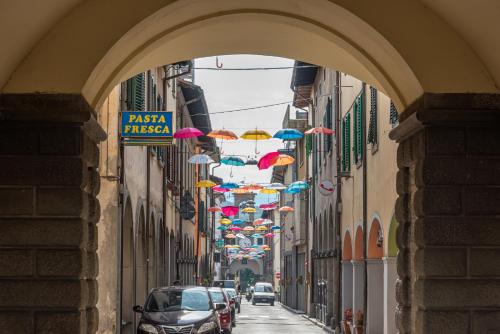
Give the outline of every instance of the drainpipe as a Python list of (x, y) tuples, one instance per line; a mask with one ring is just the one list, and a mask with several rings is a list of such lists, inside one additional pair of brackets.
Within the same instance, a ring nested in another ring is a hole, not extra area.
[[(124, 195), (124, 147), (121, 138), (121, 133), (118, 133), (117, 139), (118, 143), (119, 153), (117, 165), (118, 171), (118, 210), (117, 233), (118, 238), (117, 243), (117, 255), (118, 257), (117, 262), (119, 267), (117, 271), (117, 278), (118, 282), (117, 289), (117, 309), (116, 326), (118, 333), (122, 333), (122, 320), (123, 316), (122, 311), (123, 274), (123, 251), (124, 247), (123, 242), (123, 219), (124, 211), (123, 213)], [(123, 106), (123, 94), (120, 94), (120, 107)], [(118, 124), (121, 124), (121, 111), (118, 114)], [(132, 292), (135, 298), (135, 291)], [(119, 88), (123, 89), (122, 84)], [(135, 264), (134, 266), (134, 274), (135, 272)], [(134, 282), (134, 290), (135, 288), (135, 280)], [(122, 111), (125, 108), (121, 108)], [(134, 322), (133, 326), (135, 326)], [(135, 299), (134, 303), (135, 306)], [(135, 315), (134, 320), (135, 322)]]
[(365, 99), (366, 83), (363, 83), (362, 88), (362, 104), (361, 108), (362, 130), (362, 139), (363, 155), (362, 159), (363, 167), (363, 245), (363, 257), (364, 261), (363, 265), (364, 269), (364, 300), (363, 304), (364, 312), (364, 316), (363, 323), (366, 329), (367, 323), (367, 316), (368, 312), (367, 305), (368, 285), (367, 262), (367, 150), (366, 135)]
[[(315, 199), (316, 189), (316, 174), (313, 170), (312, 181), (311, 193), (312, 201), (312, 207), (311, 205), (312, 212), (313, 234), (314, 236), (314, 224), (316, 216), (316, 203)], [(310, 296), (312, 303), (310, 303), (314, 305), (314, 310), (316, 309), (315, 301), (315, 297), (314, 295), (315, 291), (314, 287), (316, 283), (313, 281), (316, 279), (315, 270), (315, 262), (311, 255), (310, 259), (311, 269), (311, 280), (310, 285), (311, 287)], [(313, 150), (312, 155), (313, 159), (312, 163), (313, 169), (317, 160), (316, 155), (319, 152), (314, 152), (318, 150), (316, 139), (314, 140), (313, 147), (317, 150)], [(316, 124), (315, 123), (316, 117), (315, 113), (316, 113), (315, 105), (311, 103), (312, 118), (312, 122), (313, 128)], [(312, 252), (312, 247), (308, 252)], [(318, 167), (316, 165), (316, 170)]]
[(337, 328), (342, 316), (341, 305), (341, 290), (342, 276), (341, 265), (342, 253), (340, 245), (341, 243), (341, 212), (340, 208), (342, 203), (341, 192), (342, 183), (341, 176), (341, 153), (340, 148), (341, 110), (340, 106), (341, 98), (341, 76), (339, 71), (336, 71), (336, 82), (335, 109), (336, 133), (335, 131), (336, 145), (335, 149), (336, 153), (336, 186), (337, 184), (335, 210), (336, 215), (335, 234), (335, 251), (336, 257), (334, 270), (337, 274), (335, 278), (334, 294), (336, 298), (335, 302), (337, 303), (335, 313), (336, 311), (335, 318), (336, 322), (335, 327)]

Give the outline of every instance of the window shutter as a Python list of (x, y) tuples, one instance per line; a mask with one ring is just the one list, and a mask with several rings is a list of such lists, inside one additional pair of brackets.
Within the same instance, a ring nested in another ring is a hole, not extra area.
[(145, 109), (145, 78), (144, 73), (139, 74), (133, 78), (134, 83), (133, 84), (132, 93), (133, 103), (132, 101), (133, 110), (140, 111), (144, 111)]
[(354, 144), (353, 142), (354, 160), (357, 165), (362, 161), (363, 149), (363, 137), (362, 125), (363, 119), (362, 115), (363, 101), (362, 94), (356, 98), (354, 105)]
[[(330, 129), (332, 128), (332, 99), (328, 97), (328, 101), (326, 110), (323, 122), (323, 126)], [(332, 136), (328, 135), (322, 135), (324, 136), (324, 140), (325, 152), (330, 152), (332, 147)]]
[(309, 157), (312, 151), (313, 141), (313, 135), (306, 135), (306, 153), (307, 157)]
[(390, 124), (394, 127), (398, 125), (399, 121), (399, 116), (396, 108), (392, 101), (391, 100), (390, 107)]
[(370, 117), (367, 141), (372, 145), (376, 145), (378, 141), (378, 135), (377, 130), (378, 132), (377, 119), (377, 91), (374, 87), (370, 87), (371, 96), (370, 103)]
[(350, 113), (349, 113), (344, 116), (342, 123), (342, 169), (345, 173), (346, 172), (350, 171), (350, 149), (351, 145), (350, 136), (350, 128), (351, 124), (350, 119)]

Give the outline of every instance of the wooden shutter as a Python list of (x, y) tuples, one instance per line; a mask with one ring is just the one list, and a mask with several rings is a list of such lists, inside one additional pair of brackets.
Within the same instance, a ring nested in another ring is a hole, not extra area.
[(350, 134), (350, 128), (351, 124), (350, 117), (350, 113), (349, 113), (344, 116), (344, 118), (342, 122), (342, 170), (346, 172), (351, 170), (350, 169), (350, 149), (351, 145)]
[(363, 111), (363, 96), (361, 93), (356, 99), (354, 105), (354, 135), (353, 139), (354, 141), (353, 145), (354, 159), (355, 163), (357, 164), (361, 163), (362, 159), (363, 151)]
[(390, 107), (390, 116), (389, 114), (390, 120), (389, 118), (390, 123), (393, 127), (398, 125), (399, 120), (399, 116), (396, 108), (393, 102), (391, 100)]
[(374, 87), (370, 87), (370, 116), (368, 134), (367, 140), (369, 144), (376, 145), (378, 141), (378, 137), (377, 112), (377, 91)]

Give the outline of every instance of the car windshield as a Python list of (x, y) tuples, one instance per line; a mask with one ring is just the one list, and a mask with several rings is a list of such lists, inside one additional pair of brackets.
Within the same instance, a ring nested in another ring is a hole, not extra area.
[(210, 295), (214, 303), (225, 303), (224, 295), (222, 291), (210, 291)]
[(225, 290), (227, 293), (231, 298), (236, 296), (236, 294), (235, 290), (227, 289)]
[(273, 291), (272, 286), (264, 285), (256, 285), (255, 288), (255, 292), (261, 292), (272, 293)]
[(147, 312), (166, 312), (183, 310), (192, 311), (207, 311), (211, 309), (210, 303), (210, 299), (206, 290), (198, 289), (187, 289), (183, 290), (174, 290), (156, 291), (152, 292), (148, 300), (145, 310)]

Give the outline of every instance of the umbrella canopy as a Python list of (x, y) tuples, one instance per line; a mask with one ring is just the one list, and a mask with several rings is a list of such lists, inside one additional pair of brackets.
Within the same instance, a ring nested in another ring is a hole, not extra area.
[(254, 231), (255, 230), (254, 227), (250, 226), (247, 226), (243, 228), (243, 231)]
[(289, 206), (284, 206), (280, 208), (279, 211), (282, 212), (293, 212), (294, 210), (295, 209)]
[(235, 189), (231, 189), (231, 192), (235, 194), (243, 194), (250, 193), (251, 191), (245, 188), (233, 188)]
[(237, 214), (239, 210), (240, 209), (236, 206), (226, 206), (221, 208), (223, 214), (227, 216), (233, 216)]
[(196, 187), (203, 188), (211, 188), (217, 185), (217, 184), (210, 180), (201, 180), (196, 183)]
[(272, 160), (272, 166), (283, 166), (291, 164), (296, 160), (291, 156), (284, 154), (280, 154), (279, 156)]
[(306, 135), (314, 134), (318, 134), (333, 135), (335, 132), (332, 130), (328, 128), (322, 127), (315, 127), (306, 131), (305, 132)]
[(239, 188), (239, 185), (235, 183), (229, 182), (225, 183), (224, 183), (219, 186), (220, 187), (226, 189), (232, 189)]
[(215, 212), (213, 213), (217, 212), (219, 212), (222, 210), (218, 207), (210, 207), (206, 210), (209, 212)]
[(219, 223), (223, 225), (229, 225), (231, 224), (231, 220), (227, 219), (228, 218), (224, 218), (220, 220), (219, 219)]
[(263, 236), (265, 237), (270, 237), (270, 238), (274, 237), (274, 234), (272, 233), (268, 233)]
[(241, 228), (236, 226), (232, 226), (230, 229), (230, 230), (235, 231), (240, 231), (243, 229)]
[(296, 140), (300, 139), (305, 135), (300, 132), (300, 131), (296, 129), (286, 128), (287, 129), (282, 129), (278, 131), (274, 134), (273, 138), (276, 138), (284, 140)]
[(269, 184), (266, 188), (271, 189), (282, 190), (286, 189), (286, 185), (285, 187), (282, 183), (273, 183)]
[(266, 207), (268, 208), (264, 208), (261, 210), (266, 211), (271, 211), (275, 209), (274, 207)]
[(248, 159), (245, 164), (248, 165), (257, 165), (258, 163), (258, 161), (254, 159)]
[(224, 231), (228, 229), (228, 227), (223, 225), (219, 226), (216, 228), (221, 231)]
[(266, 194), (273, 194), (278, 193), (278, 190), (276, 189), (268, 188), (264, 188), (260, 190), (259, 193)]
[(211, 157), (205, 154), (195, 154), (189, 158), (188, 162), (194, 164), (206, 164), (213, 163), (214, 161)]
[(269, 219), (264, 219), (261, 224), (262, 225), (270, 225), (275, 223), (271, 220)]
[(260, 130), (257, 129), (253, 130), (249, 130), (244, 133), (240, 137), (240, 138), (248, 140), (266, 140), (272, 138), (272, 136), (267, 132), (263, 130)]
[(270, 203), (266, 204), (262, 204), (258, 206), (263, 209), (267, 208), (271, 208), (273, 209), (277, 207), (277, 204), (275, 203)]
[(184, 139), (202, 136), (205, 134), (203, 132), (195, 128), (189, 127), (186, 128), (183, 128), (178, 130), (174, 133), (173, 138), (180, 139)]
[(277, 158), (280, 154), (280, 153), (276, 151), (274, 152), (270, 152), (261, 157), (257, 165), (260, 170), (266, 169), (272, 166), (275, 158)]
[(235, 235), (237, 236), (235, 237), (242, 239), (246, 238), (246, 236), (240, 233), (239, 233)]
[(233, 225), (239, 225), (243, 224), (243, 220), (239, 219), (234, 219), (232, 222)]
[(236, 236), (234, 234), (230, 233), (228, 234), (227, 235), (226, 233), (225, 238), (232, 239), (236, 238)]
[(290, 194), (297, 194), (301, 192), (301, 189), (297, 188), (288, 188), (283, 192)]
[(279, 226), (273, 226), (272, 225), (271, 230), (275, 231), (276, 230), (281, 230), (281, 227)]
[(257, 210), (254, 208), (251, 207), (247, 207), (243, 209), (242, 212), (245, 213), (255, 213)]
[(258, 184), (249, 184), (242, 187), (248, 190), (258, 190), (263, 189), (263, 186), (262, 186)]
[(235, 166), (245, 166), (245, 163), (241, 158), (237, 157), (225, 157), (221, 159), (221, 163), (226, 165)]
[(297, 188), (302, 190), (303, 189), (307, 189), (309, 188), (309, 184), (307, 182), (303, 181), (298, 181), (291, 183), (289, 186), (289, 188)]
[(209, 137), (226, 140), (234, 140), (238, 139), (237, 135), (233, 132), (228, 130), (214, 130), (207, 134), (208, 138)]
[(253, 238), (262, 238), (262, 235), (257, 233), (254, 234), (250, 236)]
[(263, 224), (261, 223), (265, 220), (261, 218), (258, 219), (254, 220), (253, 225), (258, 225)]
[(261, 225), (262, 226), (259, 226), (254, 230), (259, 231), (266, 231), (269, 229), (265, 226)]
[(219, 187), (221, 186), (214, 186), (212, 189), (213, 191), (221, 193), (229, 192), (230, 190), (230, 189)]

